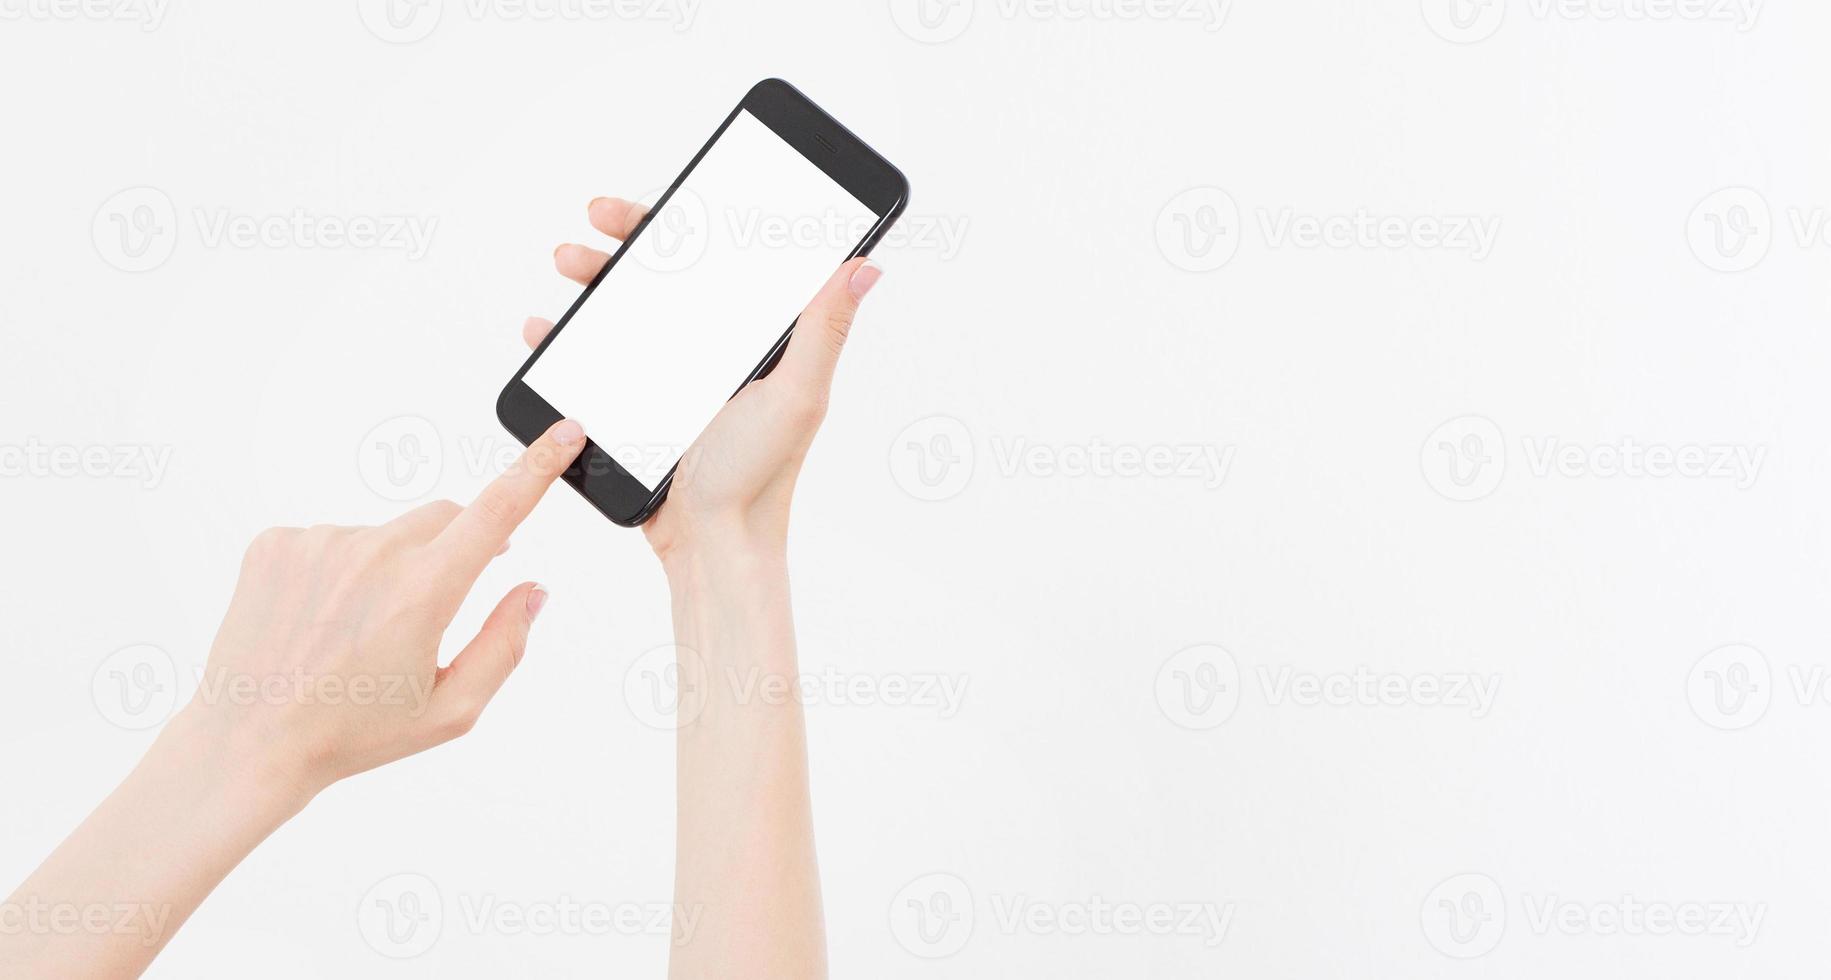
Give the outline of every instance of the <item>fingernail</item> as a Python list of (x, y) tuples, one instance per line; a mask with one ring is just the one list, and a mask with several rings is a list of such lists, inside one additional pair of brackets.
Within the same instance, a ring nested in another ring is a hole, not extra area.
[(531, 621), (537, 617), (547, 602), (550, 596), (543, 586), (537, 584), (528, 594), (526, 602), (528, 615)]
[(854, 272), (849, 281), (849, 291), (855, 300), (862, 300), (882, 276), (882, 269), (872, 261), (868, 260)]
[(561, 446), (569, 448), (581, 444), (584, 440), (585, 436), (582, 426), (576, 420), (566, 419), (554, 426), (552, 433), (554, 440)]

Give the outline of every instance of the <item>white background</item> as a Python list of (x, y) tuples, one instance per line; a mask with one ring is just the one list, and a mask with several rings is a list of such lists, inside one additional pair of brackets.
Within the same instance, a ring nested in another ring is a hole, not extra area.
[[(491, 417), (494, 392), (522, 359), (521, 318), (559, 315), (576, 290), (549, 269), (552, 246), (588, 236), (583, 207), (594, 194), (642, 195), (666, 183), (750, 83), (772, 74), (795, 82), (910, 174), (914, 202), (846, 354), (830, 417), (799, 489), (792, 561), (803, 665), (885, 691), (885, 680), (966, 682), (960, 708), (827, 702), (810, 709), (815, 796), (836, 977), (1782, 976), (1824, 963), (1828, 810), (1819, 746), (1831, 708), (1808, 684), (1828, 664), (1826, 244), (1801, 236), (1831, 202), (1822, 110), (1831, 8), (1802, 0), (1759, 4), (1753, 23), (1653, 1), (1653, 18), (1608, 17), (1615, 3), (1475, 5), (1457, 22), (1447, 1), (1233, 3), (1219, 23), (1172, 8), (972, 0), (914, 5), (655, 0), (535, 19), (522, 8), (433, 0), (397, 30), (369, 6), (170, 1), (155, 11), (0, 0), (6, 151), (0, 199), (3, 683), (0, 687), (0, 880), (21, 880), (148, 746), (161, 707), (203, 661), (247, 539), (267, 524), (383, 521), (421, 498), (470, 498), (510, 444)], [(455, 640), (515, 581), (536, 577), (554, 590), (525, 664), (470, 738), (330, 790), (232, 875), (154, 967), (151, 976), (661, 976), (667, 940), (654, 935), (520, 935), (467, 922), (469, 908), (666, 904), (671, 890), (672, 741), (624, 680), (669, 633), (664, 585), (644, 543), (561, 488), (527, 524), (454, 627)], [(426, 248), (337, 246), (288, 225), (251, 244), (212, 228), (292, 215), (431, 227)], [(1625, 935), (1610, 926), (1621, 905), (1761, 913), (1756, 934)], [(1078, 909), (1231, 909), (1226, 934), (1096, 934)], [(366, 936), (358, 913), (401, 898), (403, 880), (432, 899), (423, 955)], [(1762, 460), (1752, 480), (1613, 465), (1625, 443)], [(1342, 676), (1396, 676), (1401, 702), (1302, 703), (1279, 678)], [(70, 476), (27, 452), (100, 448), (170, 454), (157, 480), (107, 464)], [(1084, 473), (1073, 464), (1117, 448), (1177, 459), (1212, 448), (1227, 470)], [(1305, 247), (1279, 229), (1361, 213), (1402, 222), (1392, 236)], [(1482, 254), (1429, 234), (1430, 223), (1469, 216), (1500, 230)], [(1418, 696), (1469, 674), (1499, 686), (1487, 710)], [(124, 702), (106, 682), (119, 672), (153, 681)]]

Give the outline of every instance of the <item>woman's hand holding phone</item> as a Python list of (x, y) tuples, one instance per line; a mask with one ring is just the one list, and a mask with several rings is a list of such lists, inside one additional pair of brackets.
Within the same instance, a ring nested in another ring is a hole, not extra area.
[[(748, 696), (742, 678), (794, 681), (798, 668), (786, 566), (786, 536), (792, 493), (804, 459), (825, 415), (834, 372), (860, 302), (882, 273), (862, 257), (837, 268), (801, 314), (778, 366), (728, 400), (680, 460), (666, 503), (643, 526), (670, 582), (681, 697), (677, 705), (677, 809), (675, 907), (698, 911), (691, 938), (677, 934), (669, 974), (676, 978), (825, 977), (824, 927), (812, 825), (803, 710), (797, 698), (771, 702)], [(591, 225), (619, 241), (632, 233), (645, 212), (627, 201), (600, 197), (588, 207)], [(609, 258), (600, 249), (562, 244), (553, 256), (561, 274), (588, 284)], [(529, 319), (523, 329), (528, 344), (536, 347), (553, 327), (547, 320)]]
[[(643, 527), (651, 544), (670, 572), (704, 551), (781, 554), (785, 547), (790, 499), (801, 465), (824, 417), (837, 362), (860, 302), (881, 276), (881, 268), (862, 257), (840, 265), (799, 317), (786, 351), (773, 373), (749, 385), (729, 400), (681, 459), (665, 504)], [(588, 207), (589, 222), (598, 231), (619, 242), (631, 235), (646, 212), (642, 205), (616, 198), (597, 198)], [(580, 284), (589, 284), (610, 257), (606, 252), (581, 244), (562, 244), (554, 252), (558, 272)], [(537, 347), (554, 325), (549, 320), (530, 317), (522, 330), (529, 347)]]

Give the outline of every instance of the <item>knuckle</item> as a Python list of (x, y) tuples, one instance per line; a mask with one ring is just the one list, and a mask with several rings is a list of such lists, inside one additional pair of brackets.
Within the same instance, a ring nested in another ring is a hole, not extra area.
[(835, 350), (844, 343), (848, 336), (855, 319), (855, 310), (849, 307), (840, 307), (827, 310), (822, 318), (825, 338), (833, 345)]
[(787, 396), (786, 403), (787, 413), (792, 421), (804, 424), (816, 424), (824, 420), (829, 404), (828, 392), (824, 388), (809, 385), (792, 388)]
[(348, 552), (361, 562), (366, 564), (383, 558), (400, 545), (398, 539), (388, 534), (385, 528), (361, 528), (349, 537)]
[(421, 635), (430, 630), (443, 631), (453, 616), (452, 603), (433, 592), (424, 592), (403, 597), (395, 604), (386, 617), (388, 628), (410, 635)]
[(511, 671), (518, 667), (526, 653), (528, 638), (524, 631), (513, 629), (508, 631), (504, 644), (508, 665)]
[(252, 539), (245, 552), (245, 559), (250, 560), (260, 560), (274, 557), (282, 553), (298, 532), (296, 528), (278, 527), (271, 527), (261, 531)]
[(319, 549), (328, 547), (344, 536), (345, 529), (334, 525), (324, 524), (317, 524), (309, 527), (300, 533), (299, 538), (300, 543), (312, 548)]

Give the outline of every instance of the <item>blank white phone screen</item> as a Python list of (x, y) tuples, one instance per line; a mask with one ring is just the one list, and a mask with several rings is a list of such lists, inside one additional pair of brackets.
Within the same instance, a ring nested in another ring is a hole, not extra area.
[(579, 420), (592, 440), (646, 486), (654, 488), (828, 278), (877, 221), (877, 215), (747, 111), (741, 111), (525, 375), (525, 382), (563, 415)]

